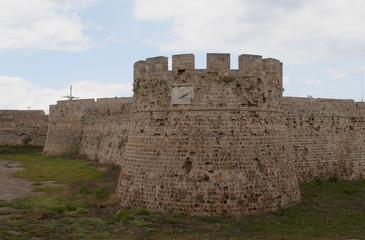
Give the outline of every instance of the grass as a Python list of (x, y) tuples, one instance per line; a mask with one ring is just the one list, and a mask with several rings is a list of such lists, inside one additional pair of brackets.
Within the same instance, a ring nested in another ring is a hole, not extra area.
[(125, 223), (129, 221), (131, 219), (130, 214), (126, 211), (118, 211), (113, 218), (114, 221), (121, 221)]
[(22, 162), (22, 166), (26, 169), (16, 172), (15, 175), (22, 178), (26, 178), (31, 181), (39, 182), (48, 181), (55, 181), (55, 183), (66, 184), (77, 181), (85, 181), (94, 180), (101, 176), (103, 172), (101, 172), (96, 169), (88, 162), (84, 160), (76, 159), (70, 159), (58, 157), (57, 158), (44, 156), (40, 154), (2, 154), (0, 157), (2, 159), (9, 159), (16, 162)]
[[(26, 169), (16, 174), (39, 183), (51, 179), (63, 184), (63, 189), (54, 189), (26, 199), (17, 199), (7, 202), (0, 202), (0, 217), (7, 217), (1, 219), (0, 230), (0, 239), (18, 239), (22, 240), (34, 238), (49, 239), (186, 239), (359, 239), (365, 239), (365, 181), (342, 181), (334, 177), (328, 181), (317, 179), (310, 183), (300, 184), (302, 196), (302, 202), (296, 206), (256, 216), (246, 216), (236, 219), (222, 217), (190, 216), (184, 214), (151, 212), (146, 209), (122, 209), (112, 201), (119, 172), (119, 167), (111, 166), (104, 166), (105, 171), (101, 173), (99, 164), (81, 160), (72, 160), (65, 158), (55, 158), (45, 157), (39, 154), (0, 154), (0, 158), (20, 161)], [(70, 173), (65, 172), (69, 167)]]

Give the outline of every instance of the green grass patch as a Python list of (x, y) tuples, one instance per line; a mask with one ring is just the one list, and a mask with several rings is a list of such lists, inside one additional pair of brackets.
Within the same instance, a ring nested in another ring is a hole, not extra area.
[(202, 221), (210, 223), (223, 223), (225, 219), (223, 217), (219, 216), (196, 216), (196, 218), (200, 221)]
[(40, 154), (2, 154), (0, 157), (1, 159), (10, 160), (17, 162), (22, 162), (22, 164), (25, 169), (21, 171), (16, 172), (15, 175), (19, 177), (26, 178), (31, 181), (54, 181), (57, 183), (65, 184), (70, 183), (74, 181), (87, 181), (94, 180), (101, 176), (102, 172), (97, 170), (89, 163), (85, 160), (60, 158), (58, 157), (50, 157), (44, 156)]
[(169, 224), (177, 224), (177, 221), (174, 219), (169, 219), (167, 220)]
[(33, 186), (40, 186), (44, 185), (44, 183), (39, 181), (36, 181), (31, 184)]
[(61, 191), (65, 188), (61, 186), (44, 186), (42, 187), (37, 187), (32, 190), (34, 192), (52, 192)]
[(137, 218), (135, 219), (130, 221), (130, 223), (138, 227), (146, 227), (152, 224), (141, 218)]
[(146, 209), (141, 209), (137, 211), (136, 215), (143, 216), (151, 216), (150, 211)]
[(31, 153), (42, 152), (43, 147), (28, 145), (17, 145), (13, 146), (7, 145), (0, 145), (0, 154), (12, 154), (27, 153)]
[(104, 199), (108, 196), (108, 192), (107, 189), (106, 189), (102, 187), (98, 187), (94, 189), (94, 197), (97, 199)]
[(125, 223), (129, 221), (131, 218), (128, 212), (126, 211), (118, 211), (113, 218), (114, 221), (121, 221)]
[(7, 210), (0, 210), (0, 215), (8, 215), (12, 212), (11, 211)]

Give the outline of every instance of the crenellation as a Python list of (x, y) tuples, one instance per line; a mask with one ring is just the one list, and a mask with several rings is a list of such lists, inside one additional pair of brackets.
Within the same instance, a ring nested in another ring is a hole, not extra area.
[(243, 76), (252, 77), (258, 77), (258, 78), (262, 77), (263, 67), (263, 65), (262, 56), (257, 55), (253, 55), (243, 54), (239, 56), (239, 60), (238, 67), (239, 65), (239, 70)]
[(146, 61), (146, 74), (160, 74), (168, 71), (168, 59), (167, 57), (159, 56), (161, 57), (147, 58)]
[(263, 71), (267, 73), (277, 73), (281, 74), (282, 72), (282, 64), (279, 60), (271, 58), (267, 58), (262, 60), (263, 64)]
[(136, 80), (144, 78), (144, 76), (146, 73), (146, 61), (139, 61), (134, 64), (134, 78), (135, 82)]
[(192, 54), (181, 54), (179, 55), (173, 55), (172, 58), (172, 71), (179, 73), (182, 73), (183, 70), (194, 70), (195, 68), (195, 56)]
[(230, 54), (220, 53), (208, 53), (207, 56), (207, 70), (209, 71), (224, 72), (228, 74), (228, 72), (230, 69)]

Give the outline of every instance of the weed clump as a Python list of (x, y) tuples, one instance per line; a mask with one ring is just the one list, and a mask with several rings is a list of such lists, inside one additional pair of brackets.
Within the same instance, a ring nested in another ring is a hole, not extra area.
[(32, 141), (32, 137), (28, 136), (24, 138), (23, 137), (22, 142), (24, 146), (28, 146), (31, 141)]
[(357, 189), (353, 188), (346, 188), (342, 190), (342, 192), (349, 195), (353, 195), (357, 193), (359, 191)]
[(104, 188), (102, 187), (98, 187), (94, 189), (94, 197), (97, 199), (105, 199), (107, 197), (108, 193), (108, 191)]
[(82, 186), (80, 186), (78, 191), (79, 191), (80, 194), (88, 194), (89, 192), (85, 185), (86, 184), (82, 184)]
[(169, 219), (168, 222), (170, 224), (177, 224), (177, 221), (174, 219)]
[(148, 211), (150, 210), (144, 209), (140, 209), (136, 214), (136, 215), (145, 216), (151, 216), (150, 212)]
[(121, 221), (125, 223), (129, 221), (131, 218), (128, 212), (126, 211), (119, 211), (114, 215), (113, 220), (116, 221)]
[(329, 178), (329, 182), (335, 183), (339, 182), (339, 178), (337, 174), (335, 174)]
[(315, 183), (318, 185), (322, 185), (323, 183), (322, 179), (320, 178), (316, 178)]

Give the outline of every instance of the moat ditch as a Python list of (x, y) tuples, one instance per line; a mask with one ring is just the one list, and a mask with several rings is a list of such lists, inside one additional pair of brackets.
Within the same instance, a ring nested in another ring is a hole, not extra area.
[[(4, 192), (6, 187), (10, 187), (13, 199), (0, 202), (0, 239), (38, 240), (49, 239), (184, 239), (365, 239), (365, 181), (323, 181), (319, 179), (310, 183), (301, 184), (302, 202), (296, 206), (255, 216), (243, 216), (239, 218), (227, 218), (219, 216), (190, 216), (185, 214), (170, 212), (165, 213), (151, 212), (146, 209), (139, 209), (123, 208), (118, 205), (114, 193), (120, 170), (118, 166), (108, 165), (103, 165), (83, 159), (77, 159), (45, 157), (40, 154), (0, 154), (0, 162), (1, 166), (0, 175), (1, 181), (0, 192)], [(63, 189), (55, 187), (43, 188), (43, 192), (36, 194), (31, 190), (44, 185), (32, 186), (32, 183), (40, 184), (50, 179), (63, 185)], [(11, 189), (17, 182), (21, 182), (19, 190)], [(24, 187), (28, 188), (27, 191), (21, 192)], [(14, 175), (24, 177), (19, 178)]]

